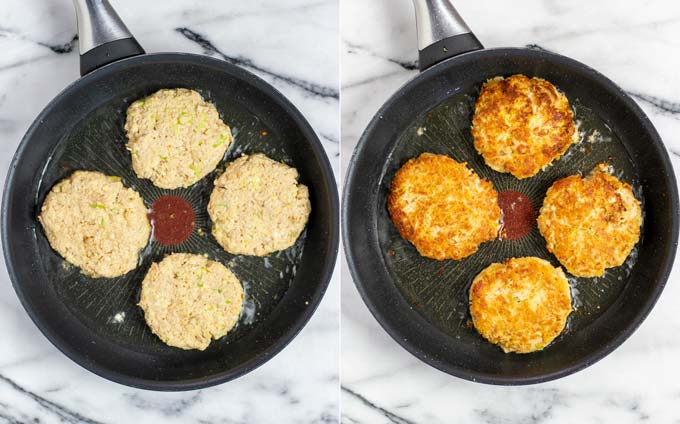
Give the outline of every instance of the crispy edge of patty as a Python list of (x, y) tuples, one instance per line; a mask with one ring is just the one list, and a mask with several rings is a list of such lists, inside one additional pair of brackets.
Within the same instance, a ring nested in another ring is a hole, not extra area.
[(547, 191), (538, 219), (538, 228), (545, 240), (549, 251), (553, 253), (570, 274), (580, 277), (598, 277), (603, 275), (607, 268), (618, 267), (624, 263), (639, 240), (642, 223), (642, 209), (629, 184), (620, 181), (610, 173), (609, 168), (605, 163), (599, 163), (587, 177), (583, 178), (579, 175), (572, 175), (556, 181)]
[(498, 77), (491, 79), (484, 83), (476, 103), (472, 124), (472, 131), (475, 149), (482, 155), (487, 165), (498, 172), (508, 172), (520, 179), (531, 177), (544, 169), (564, 154), (572, 144), (578, 142), (580, 137), (574, 122), (574, 115), (566, 96), (562, 93), (550, 82), (536, 77), (530, 78), (520, 74), (516, 74), (506, 78)]
[[(387, 200), (387, 207), (392, 220), (402, 237), (412, 243), (422, 256), (438, 260), (449, 259), (459, 260), (476, 252), (480, 244), (497, 237), (500, 226), (501, 212), (497, 202), (497, 194), (491, 182), (481, 178), (464, 163), (460, 163), (447, 156), (428, 153), (424, 153), (408, 161), (397, 171), (391, 185)], [(445, 183), (449, 184), (448, 189), (457, 189), (449, 185), (459, 183), (464, 189), (477, 188), (475, 192), (442, 192)], [(424, 205), (416, 200), (412, 210), (408, 195), (427, 198), (428, 204)], [(432, 237), (430, 230), (435, 226), (443, 226), (445, 230)], [(449, 202), (445, 197), (454, 198), (454, 202)]]
[(554, 268), (548, 261), (534, 257), (510, 258), (504, 263), (493, 263), (479, 273), (474, 279), (469, 293), (470, 311), (475, 328), (488, 341), (501, 347), (504, 352), (528, 353), (542, 349), (549, 344), (564, 330), (568, 317), (572, 310), (570, 285), (562, 269), (558, 267)]

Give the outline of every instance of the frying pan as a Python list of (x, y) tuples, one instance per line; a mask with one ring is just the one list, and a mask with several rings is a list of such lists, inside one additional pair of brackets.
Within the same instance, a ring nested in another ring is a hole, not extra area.
[[(678, 194), (672, 167), (660, 137), (644, 113), (624, 91), (600, 73), (572, 59), (544, 51), (512, 48), (484, 49), (448, 0), (415, 0), (421, 73), (392, 96), (375, 115), (357, 144), (347, 172), (343, 199), (342, 230), (348, 264), (360, 295), (378, 322), (401, 346), (426, 363), (452, 375), (478, 382), (507, 385), (531, 384), (555, 379), (583, 369), (610, 353), (628, 338), (646, 317), (663, 290), (671, 268), (678, 241)], [(424, 152), (446, 154), (467, 165), (492, 182), (497, 191), (518, 191), (528, 196), (537, 212), (548, 188), (555, 180), (575, 173), (588, 174), (599, 161), (611, 164), (619, 178), (630, 183), (643, 205), (644, 222), (640, 241), (623, 266), (609, 270), (601, 279), (570, 278), (574, 308), (563, 334), (542, 351), (529, 354), (506, 354), (477, 334), (469, 319), (468, 292), (473, 277), (492, 262), (502, 262), (511, 257), (538, 256), (560, 265), (548, 251), (535, 223), (529, 234), (517, 240), (495, 240), (481, 245), (478, 252), (462, 261), (438, 261), (420, 257), (414, 247), (400, 237), (386, 210), (386, 198), (394, 174), (407, 160)], [(474, 106), (482, 83), (489, 78), (519, 73), (546, 78), (569, 97), (583, 141), (575, 145), (558, 161), (534, 177), (522, 180), (490, 170), (474, 149), (470, 129)]]
[[(126, 385), (155, 390), (187, 390), (218, 384), (245, 374), (270, 359), (294, 338), (311, 316), (323, 296), (333, 270), (339, 240), (337, 191), (332, 171), (319, 140), (300, 112), (273, 87), (237, 66), (204, 56), (179, 53), (145, 54), (106, 0), (76, 0), (82, 77), (59, 94), (38, 116), (21, 142), (9, 169), (2, 205), (2, 240), (9, 273), (18, 297), (34, 322), (52, 343), (75, 362), (101, 376)], [(68, 265), (50, 247), (36, 218), (48, 189), (76, 169), (95, 170), (122, 177), (123, 183), (141, 193), (147, 206), (162, 195), (179, 195), (191, 203), (196, 215), (195, 228), (189, 239), (178, 245), (164, 246), (152, 239), (142, 254), (138, 268), (117, 279), (90, 279)], [(293, 247), (264, 258), (229, 255), (212, 238), (206, 207), (214, 178), (224, 168), (224, 164), (243, 153), (260, 152), (298, 168), (301, 182), (309, 186), (312, 209), (307, 228)], [(136, 178), (127, 153), (123, 131), (125, 112), (130, 102), (166, 87), (193, 88), (215, 104), (223, 119), (232, 127), (236, 138), (218, 169), (188, 189), (160, 190), (147, 181)], [(142, 312), (137, 306), (141, 281), (152, 262), (158, 261), (169, 252), (202, 253), (229, 266), (245, 286), (245, 308), (235, 329), (202, 352), (181, 350), (164, 345), (145, 325)]]

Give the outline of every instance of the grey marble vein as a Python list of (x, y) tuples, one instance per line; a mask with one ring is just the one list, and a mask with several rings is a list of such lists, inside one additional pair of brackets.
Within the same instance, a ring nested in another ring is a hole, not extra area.
[[(614, 33), (614, 35), (622, 29), (622, 24), (615, 22), (607, 26), (600, 26), (586, 29), (582, 28), (573, 31), (555, 32), (551, 32), (550, 36), (541, 39), (542, 42), (553, 41), (562, 41), (577, 38), (585, 38), (604, 33)], [(664, 26), (676, 24), (680, 22), (680, 18), (672, 17), (674, 18), (666, 18), (638, 23), (626, 26), (626, 31), (630, 31), (642, 29), (657, 29)], [(634, 8), (630, 10), (634, 13)]]
[(338, 413), (337, 408), (329, 408), (323, 412), (317, 417), (312, 420), (310, 424), (338, 424)]
[(375, 57), (397, 65), (406, 70), (418, 70), (418, 61), (416, 60), (412, 61), (396, 59), (397, 58), (386, 57), (377, 53), (366, 46), (350, 42), (351, 41), (344, 40), (346, 47), (346, 52), (349, 54), (361, 54), (366, 55), (370, 57)]
[(18, 418), (1, 411), (8, 410), (10, 406), (4, 403), (0, 402), (0, 408), (3, 408), (0, 412), (0, 417), (5, 423), (10, 424), (23, 424), (27, 422), (27, 421), (31, 419), (24, 414), (20, 414), (21, 418)]
[(62, 422), (73, 424), (79, 423), (92, 424), (103, 424), (103, 422), (84, 416), (78, 412), (57, 403), (49, 400), (21, 386), (4, 375), (0, 375), (0, 380), (11, 386), (12, 389), (32, 399), (37, 404), (58, 418)]
[(372, 409), (379, 413), (389, 420), (391, 423), (398, 424), (416, 424), (416, 422), (405, 418), (384, 408), (379, 406), (364, 396), (354, 391), (343, 385), (341, 387), (342, 391), (350, 395), (361, 402), (367, 407)]
[(680, 103), (642, 93), (635, 92), (631, 91), (626, 91), (629, 95), (637, 99), (654, 107), (661, 112), (666, 113), (672, 115), (677, 115), (676, 119), (680, 119)]
[(45, 59), (51, 56), (51, 55), (44, 55), (33, 57), (27, 59), (21, 60), (4, 65), (0, 66), (0, 71), (4, 71), (14, 69), (25, 65), (32, 64), (40, 60)]
[[(633, 91), (623, 90), (629, 95), (643, 102), (652, 106), (659, 111), (671, 115), (680, 115), (680, 102), (676, 102), (647, 94)], [(554, 51), (545, 48), (537, 44), (527, 44), (526, 47), (530, 49), (554, 53)]]
[(18, 31), (10, 28), (0, 27), (0, 38), (6, 38), (12, 36), (24, 41), (30, 42), (40, 46), (48, 48), (55, 53), (60, 54), (69, 53), (73, 50), (75, 42), (78, 40), (78, 35), (74, 34), (69, 41), (62, 43), (50, 43), (34, 40), (22, 34)]
[(301, 400), (298, 396), (293, 393), (293, 389), (291, 389), (290, 385), (285, 382), (276, 382), (272, 383), (266, 382), (262, 382), (256, 385), (256, 389), (261, 391), (273, 393), (275, 395), (285, 400), (285, 402), (291, 405), (299, 404)]
[(530, 413), (523, 416), (513, 418), (512, 421), (503, 412), (488, 408), (478, 409), (474, 412), (479, 416), (480, 420), (486, 424), (505, 424), (511, 422), (521, 424), (539, 424), (547, 422), (552, 418), (554, 410), (556, 406), (566, 406), (561, 396), (559, 389), (553, 388), (551, 389), (529, 389), (527, 398), (536, 398)]
[[(374, 83), (396, 75), (402, 74), (406, 73), (407, 71), (403, 69), (399, 69), (399, 70), (391, 72), (384, 73), (366, 78), (357, 80), (350, 83), (346, 83), (342, 85), (342, 90), (348, 90), (360, 87)], [(408, 71), (409, 72), (413, 71)]]
[(215, 54), (230, 63), (245, 67), (266, 75), (270, 76), (275, 79), (286, 83), (301, 89), (314, 96), (322, 98), (339, 99), (339, 94), (337, 89), (323, 86), (291, 76), (280, 74), (256, 64), (251, 60), (241, 56), (231, 56), (227, 55), (220, 50), (209, 40), (203, 35), (189, 28), (183, 27), (178, 27), (175, 30), (189, 40), (197, 44), (204, 49), (205, 54)]
[(70, 41), (62, 44), (51, 44), (39, 42), (37, 43), (52, 50), (54, 53), (61, 54), (69, 53), (73, 51), (75, 43), (78, 39), (78, 35), (77, 34), (72, 37)]
[[(241, 18), (259, 16), (265, 17), (273, 15), (279, 16), (283, 13), (286, 13), (302, 11), (307, 11), (314, 8), (335, 3), (334, 0), (328, 0), (324, 1), (305, 3), (293, 6), (292, 7), (280, 2), (276, 3), (274, 7), (269, 7), (265, 9), (256, 9), (243, 12), (229, 13), (215, 15), (205, 19), (192, 20), (191, 23), (195, 25), (198, 24), (206, 24), (216, 22), (225, 22), (237, 20)], [(188, 10), (185, 15), (189, 14)]]
[(334, 144), (339, 144), (339, 143), (338, 139), (334, 136), (330, 134), (326, 133), (319, 133), (319, 136), (325, 140), (330, 142)]
[(612, 406), (619, 409), (634, 417), (637, 423), (641, 423), (650, 421), (650, 416), (651, 412), (647, 412), (641, 405), (640, 399), (637, 397), (627, 397), (622, 399), (618, 399), (614, 398), (608, 399), (608, 405)]
[(166, 401), (160, 400), (149, 400), (137, 393), (125, 393), (124, 395), (129, 401), (134, 408), (157, 411), (168, 417), (181, 415), (188, 409), (200, 402), (202, 398), (202, 391), (199, 390), (182, 399), (176, 400), (174, 399)]

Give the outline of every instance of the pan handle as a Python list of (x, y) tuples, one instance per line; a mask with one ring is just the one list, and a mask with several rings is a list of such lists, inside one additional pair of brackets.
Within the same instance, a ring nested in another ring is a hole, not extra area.
[(73, 0), (76, 11), (79, 42), (80, 60), (80, 74), (84, 75), (100, 67), (123, 58), (146, 53), (129, 31), (115, 11), (107, 0)]
[(416, 21), (418, 38), (419, 58), (419, 67), (422, 71), (444, 60), (462, 53), (475, 50), (483, 49), (483, 46), (470, 29), (456, 10), (450, 0), (413, 0), (416, 14)]

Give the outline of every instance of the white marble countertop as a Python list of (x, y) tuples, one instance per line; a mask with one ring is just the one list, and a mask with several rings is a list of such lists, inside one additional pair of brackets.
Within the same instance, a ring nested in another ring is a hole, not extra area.
[[(459, 423), (511, 424), (518, 423), (680, 423), (680, 313), (680, 267), (676, 266), (665, 290), (652, 313), (631, 338), (612, 354), (584, 371), (557, 381), (525, 387), (499, 387), (473, 383), (447, 375), (424, 364), (404, 350), (385, 333), (363, 304), (353, 284), (343, 256), (342, 275), (342, 422), (347, 424), (376, 423), (420, 424)], [(671, 1), (630, 2), (577, 0), (567, 1), (528, 0), (523, 2), (456, 0), (456, 7), (483, 44), (488, 47), (537, 45), (574, 58), (599, 70), (632, 94), (654, 123), (670, 151), (676, 174), (680, 176), (680, 78), (677, 71), (680, 66), (680, 3)], [(385, 100), (405, 82), (416, 75), (415, 64), (417, 53), (414, 13), (409, 0), (342, 0), (341, 5), (342, 39), (341, 46), (342, 170), (346, 168), (357, 140), (368, 122)]]
[[(3, 263), (0, 278), (0, 422), (15, 423), (155, 423), (332, 423), (338, 421), (338, 348), (339, 280), (337, 271), (319, 309), (297, 338), (277, 356), (255, 371), (235, 381), (208, 389), (183, 393), (158, 393), (133, 389), (107, 381), (79, 367), (55, 349), (33, 324), (21, 306), (12, 288)], [(162, 1), (110, 0), (147, 52), (177, 51), (223, 55), (233, 58), (283, 92), (303, 113), (317, 131), (336, 170), (339, 162), (337, 1), (293, 0), (253, 0), (246, 2), (167, 0)], [(23, 134), (40, 110), (59, 92), (79, 76), (75, 16), (71, 0), (4, 0), (0, 9), (0, 130), (0, 180), (4, 181), (8, 165)], [(180, 33), (177, 28), (186, 28), (205, 37), (221, 53), (209, 52)]]

